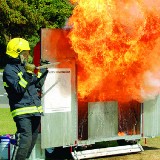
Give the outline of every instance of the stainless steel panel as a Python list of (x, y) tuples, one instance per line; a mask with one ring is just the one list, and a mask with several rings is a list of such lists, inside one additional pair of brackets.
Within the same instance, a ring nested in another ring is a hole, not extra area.
[[(61, 71), (64, 69), (69, 70), (71, 75), (69, 76), (62, 75), (62, 72), (60, 77), (53, 78), (52, 76), (48, 77), (49, 81), (46, 80), (44, 86), (50, 85), (48, 90), (46, 86), (43, 89), (43, 94), (44, 98), (42, 98), (42, 103), (45, 112), (42, 118), (41, 123), (41, 144), (42, 148), (46, 148), (64, 146), (70, 145), (74, 144), (77, 139), (77, 111), (76, 79), (75, 66), (75, 61), (74, 57), (73, 52), (70, 48), (67, 37), (68, 31), (64, 30), (42, 29), (41, 34), (41, 59), (50, 61), (52, 63), (56, 61), (60, 62), (55, 66), (50, 66), (51, 68), (56, 69)], [(66, 110), (66, 104), (61, 103), (61, 98), (64, 99), (63, 95), (68, 96), (69, 96), (70, 100), (70, 106), (67, 105), (68, 108)], [(58, 83), (55, 83), (56, 79), (57, 78), (58, 82), (61, 78), (61, 86), (57, 87)], [(69, 85), (65, 84), (67, 78)], [(60, 108), (58, 108), (58, 103), (60, 103)], [(67, 90), (68, 92), (70, 88), (70, 93), (67, 94)], [(56, 98), (60, 98), (58, 102)], [(68, 76), (70, 78), (70, 82), (68, 78)], [(64, 90), (65, 94), (62, 93)], [(51, 109), (53, 106), (53, 110)]]
[[(63, 105), (62, 107), (61, 105), (62, 109), (56, 110), (51, 111), (51, 113), (44, 113), (44, 115), (42, 118), (41, 126), (42, 138), (42, 143), (41, 141), (42, 148), (57, 147), (62, 146), (73, 145), (77, 139), (77, 108), (75, 86), (75, 70), (74, 66), (72, 69), (71, 67), (71, 79), (70, 84), (72, 81), (71, 90), (71, 102), (70, 106), (71, 110), (67, 111), (64, 108), (64, 112), (63, 109)], [(42, 97), (43, 106), (46, 107), (45, 104), (48, 100), (50, 104), (54, 109), (55, 102), (55, 98), (57, 97), (52, 97), (52, 95), (46, 94), (45, 93), (46, 92), (44, 88), (43, 93), (44, 91), (45, 97), (45, 101)], [(50, 93), (53, 89), (54, 91), (54, 87), (49, 90)], [(60, 87), (59, 89), (61, 90), (57, 91), (56, 89), (57, 93), (62, 91)], [(64, 106), (65, 107), (65, 103)]]
[(158, 95), (155, 99), (147, 101), (146, 100), (143, 104), (143, 110), (142, 123), (143, 121), (142, 128), (143, 136), (146, 137), (151, 137), (160, 136), (160, 96)]
[(91, 139), (95, 139), (111, 137), (119, 135), (118, 134), (118, 106), (117, 102), (113, 101), (109, 102), (94, 102), (87, 104), (89, 105), (88, 110), (88, 134), (89, 134), (88, 138)]

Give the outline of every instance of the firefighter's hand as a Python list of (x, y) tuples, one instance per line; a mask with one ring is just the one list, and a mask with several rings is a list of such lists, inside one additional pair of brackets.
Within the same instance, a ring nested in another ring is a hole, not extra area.
[(31, 74), (35, 72), (34, 71), (36, 67), (34, 64), (26, 63), (25, 66), (26, 72)]

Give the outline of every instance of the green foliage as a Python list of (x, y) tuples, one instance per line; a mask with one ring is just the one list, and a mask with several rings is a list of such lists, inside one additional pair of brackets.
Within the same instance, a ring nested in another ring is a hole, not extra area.
[(0, 26), (1, 32), (6, 34), (6, 35), (14, 37), (19, 36), (23, 37), (27, 36), (36, 35), (41, 27), (50, 28), (59, 28), (63, 27), (64, 24), (66, 19), (67, 18), (71, 15), (73, 7), (72, 6), (67, 0), (1, 0), (0, 7), (0, 15), (1, 13), (0, 20)]
[(0, 68), (4, 66), (6, 63), (7, 58), (5, 54), (4, 54), (6, 51), (6, 40), (3, 34), (0, 34)]
[[(73, 7), (69, 2), (69, 0), (1, 0), (0, 5), (0, 49), (4, 44), (6, 47), (6, 42), (7, 42), (12, 38), (17, 37), (21, 37), (26, 39), (30, 42), (31, 46), (31, 49), (40, 39), (40, 29), (43, 28), (62, 28), (64, 25), (67, 18), (69, 18), (72, 13)], [(5, 41), (1, 42), (1, 37), (5, 37)], [(3, 53), (4, 55), (4, 50)]]

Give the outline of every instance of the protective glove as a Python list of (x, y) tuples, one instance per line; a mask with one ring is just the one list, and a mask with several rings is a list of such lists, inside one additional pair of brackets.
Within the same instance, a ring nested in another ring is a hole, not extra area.
[(33, 74), (36, 67), (34, 64), (26, 63), (25, 64), (25, 69), (27, 73)]

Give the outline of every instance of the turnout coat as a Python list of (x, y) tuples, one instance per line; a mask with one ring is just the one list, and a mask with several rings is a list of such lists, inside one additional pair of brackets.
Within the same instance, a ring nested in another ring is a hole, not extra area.
[(24, 64), (21, 64), (19, 59), (10, 58), (9, 62), (5, 67), (3, 73), (3, 81), (4, 87), (8, 95), (10, 108), (12, 115), (14, 119), (23, 117), (36, 116), (40, 116), (43, 112), (43, 110), (41, 104), (41, 100), (39, 92), (44, 83), (44, 81), (48, 72), (47, 68), (42, 70), (37, 74), (39, 75), (28, 73), (27, 73), (25, 69)]

